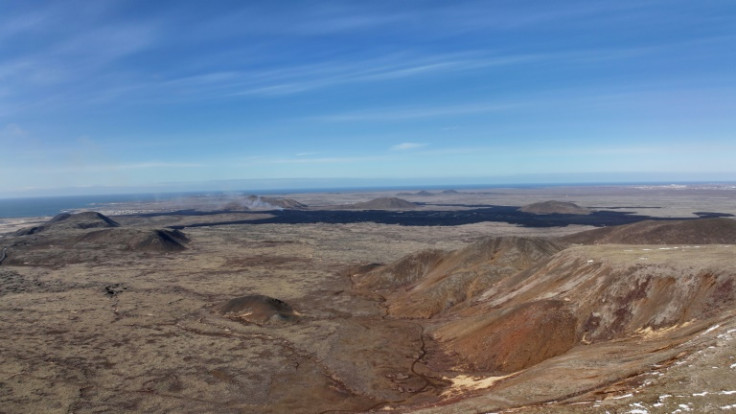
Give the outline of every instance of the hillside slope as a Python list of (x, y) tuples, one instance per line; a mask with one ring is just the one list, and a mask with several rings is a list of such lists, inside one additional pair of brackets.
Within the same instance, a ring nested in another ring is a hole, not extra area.
[(736, 220), (728, 218), (705, 218), (696, 220), (683, 220), (661, 221), (648, 220), (620, 226), (604, 227), (583, 232), (564, 237), (560, 240), (565, 242), (585, 244), (608, 244), (612, 243), (637, 244), (736, 244)]
[[(426, 321), (426, 334), (433, 344), (422, 359), (419, 371), (455, 378), (447, 393), (469, 397), (477, 390), (493, 387), (493, 393), (477, 395), (487, 409), (514, 406), (508, 401), (536, 401), (597, 388), (632, 375), (648, 372), (652, 364), (668, 364), (692, 350), (705, 328), (736, 319), (736, 244), (711, 244), (731, 241), (731, 219), (705, 219), (673, 222), (648, 222), (614, 228), (597, 229), (556, 240), (510, 237), (484, 239), (456, 251), (427, 250), (413, 254), (390, 264), (366, 269), (364, 273), (352, 276), (357, 291), (381, 295), (390, 318)], [(550, 381), (556, 374), (554, 390), (536, 389), (542, 376)], [(612, 244), (613, 240), (620, 242), (644, 241), (648, 244)], [(583, 240), (589, 245), (569, 245)], [(582, 370), (588, 373), (582, 377), (576, 374)]]

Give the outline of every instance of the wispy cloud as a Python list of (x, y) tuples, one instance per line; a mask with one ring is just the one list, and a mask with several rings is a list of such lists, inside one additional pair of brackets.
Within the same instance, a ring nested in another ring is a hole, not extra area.
[(369, 156), (353, 157), (347, 156), (345, 157), (330, 157), (308, 158), (287, 158), (265, 159), (260, 160), (257, 162), (264, 164), (341, 164), (361, 162), (385, 160), (385, 157), (375, 156)]
[(175, 169), (198, 168), (203, 168), (207, 165), (199, 163), (175, 162), (167, 162), (152, 161), (148, 162), (128, 163), (92, 164), (67, 165), (67, 166), (45, 171), (49, 173), (58, 172), (84, 172), (88, 173), (93, 172), (117, 172), (129, 170), (162, 169)]
[(647, 48), (626, 48), (548, 52), (542, 53), (502, 54), (479, 50), (471, 50), (460, 53), (425, 55), (390, 54), (386, 56), (358, 59), (324, 61), (316, 64), (219, 73), (203, 73), (189, 77), (171, 80), (166, 83), (198, 88), (203, 92), (233, 96), (279, 96), (296, 94), (319, 89), (351, 84), (389, 81), (423, 77), (457, 75), (467, 72), (488, 70), (488, 68), (518, 66), (546, 62), (586, 63), (625, 59), (644, 55), (653, 51), (653, 47)]
[(517, 103), (496, 103), (478, 102), (478, 103), (455, 105), (442, 105), (419, 107), (401, 107), (378, 110), (373, 110), (357, 111), (339, 114), (324, 115), (308, 118), (314, 120), (332, 122), (380, 121), (395, 121), (434, 117), (466, 115), (504, 111), (518, 107), (522, 105)]
[[(0, 79), (6, 86), (0, 98), (0, 116), (5, 115), (29, 113), (41, 108), (72, 107), (77, 104), (93, 102), (98, 96), (108, 94), (108, 90), (120, 88), (121, 74), (120, 60), (150, 48), (160, 40), (158, 22), (146, 18), (131, 20), (109, 18), (114, 9), (110, 3), (92, 4), (76, 7), (68, 3), (63, 6), (53, 5), (38, 9), (23, 7), (7, 16), (0, 16), (0, 41), (7, 44), (0, 53)], [(19, 43), (22, 47), (12, 47)]]
[(155, 162), (146, 162), (138, 163), (122, 164), (115, 166), (112, 168), (121, 169), (139, 169), (162, 168), (198, 168), (205, 167), (205, 164), (198, 163), (176, 162)]
[(60, 9), (59, 5), (53, 4), (44, 7), (38, 7), (38, 4), (29, 10), (15, 14), (11, 14), (5, 18), (0, 20), (0, 42), (8, 42), (12, 40), (16, 37), (26, 35), (35, 31), (44, 25), (48, 24), (49, 20), (59, 13)]
[[(327, 1), (294, 2), (288, 9), (269, 1), (223, 5), (192, 2), (69, 1), (15, 2), (0, 6), (0, 139), (4, 171), (23, 168), (26, 174), (11, 173), (21, 187), (37, 169), (41, 180), (107, 181), (111, 179), (168, 180), (210, 176), (258, 176), (366, 174), (378, 170), (390, 174), (412, 174), (420, 167), (432, 172), (443, 162), (452, 170), (475, 171), (495, 164), (513, 169), (512, 156), (522, 165), (551, 165), (549, 153), (569, 164), (581, 161), (590, 166), (606, 158), (670, 158), (678, 143), (694, 142), (710, 151), (699, 158), (715, 159), (733, 136), (734, 83), (732, 49), (736, 33), (732, 23), (734, 11), (722, 1), (704, 7), (679, 2), (626, 0), (605, 3), (574, 0), (545, 4), (539, 2)], [(78, 136), (95, 136), (96, 142), (74, 142)]]
[(4, 162), (8, 163), (13, 161), (17, 161), (21, 153), (26, 153), (31, 150), (28, 149), (39, 144), (37, 139), (24, 128), (17, 124), (13, 123), (2, 125), (0, 125), (0, 146), (5, 156), (6, 156)]
[(302, 37), (351, 34), (385, 27), (406, 28), (405, 22), (416, 18), (416, 9), (398, 10), (394, 8), (370, 7), (364, 2), (293, 2), (288, 8), (280, 7), (276, 3), (262, 2), (240, 2), (239, 7), (228, 7), (228, 13), (209, 19), (204, 19), (192, 28), (193, 35), (197, 38), (218, 38), (224, 35), (235, 36), (241, 35), (258, 36), (297, 36)]
[(405, 142), (392, 146), (390, 149), (393, 151), (403, 151), (416, 149), (421, 148), (426, 146), (428, 145), (424, 143), (410, 142)]
[(375, 57), (328, 60), (313, 64), (303, 65), (269, 67), (257, 70), (223, 71), (204, 72), (184, 77), (167, 80), (159, 84), (163, 88), (169, 87), (182, 92), (188, 91), (223, 96), (274, 96), (295, 94), (318, 89), (354, 83), (378, 82), (477, 70), (495, 66), (515, 65), (547, 58), (544, 54), (525, 54), (506, 56), (496, 55), (483, 51), (468, 51), (461, 53), (427, 55), (398, 53)]
[[(0, 97), (0, 111), (28, 112), (39, 106), (128, 102), (131, 97), (137, 102), (156, 103), (218, 100), (240, 98), (282, 97), (345, 85), (460, 74), (492, 68), (522, 65), (558, 60), (567, 62), (596, 59), (629, 58), (631, 51), (588, 50), (527, 53), (512, 53), (483, 49), (433, 53), (417, 48), (407, 48), (405, 52), (387, 51), (384, 47), (367, 48), (359, 55), (325, 55), (316, 59), (291, 58), (273, 48), (257, 51), (251, 42), (243, 42), (245, 46), (202, 48), (200, 57), (174, 55), (174, 60), (162, 71), (142, 66), (116, 66), (117, 62), (138, 53), (172, 46), (192, 34), (172, 31), (173, 20), (162, 22), (154, 19), (107, 19), (105, 10), (86, 16), (80, 28), (59, 28), (59, 22), (67, 21), (71, 12), (65, 8), (51, 7), (41, 12), (32, 12), (0, 21), (0, 27), (7, 26), (6, 33), (41, 33), (46, 41), (38, 46), (6, 59), (0, 66), (0, 79), (13, 86), (7, 99)], [(304, 7), (284, 14), (269, 6), (247, 6), (226, 15), (192, 24), (191, 32), (229, 33), (233, 36), (264, 36), (270, 42), (289, 45), (286, 49), (300, 55), (301, 34), (321, 35), (390, 27), (397, 29), (409, 23), (411, 27), (401, 30), (404, 36), (414, 31), (426, 33), (427, 27), (414, 27), (415, 13), (407, 8), (372, 7), (353, 3), (344, 5), (324, 5), (316, 10)], [(600, 12), (601, 7), (556, 7), (533, 13), (514, 8), (514, 22), (526, 24)], [(445, 16), (434, 23), (439, 26), (456, 25), (472, 16), (482, 15), (484, 21), (488, 14), (477, 12), (487, 7), (462, 5), (450, 7), (426, 6), (420, 12), (424, 14)], [(500, 8), (492, 14), (494, 20), (508, 20)], [(420, 117), (424, 115), (405, 113), (397, 116)], [(234, 56), (245, 61), (236, 64)], [(59, 31), (59, 36), (48, 35)], [(288, 38), (270, 38), (277, 35)]]
[(23, 128), (19, 125), (14, 123), (10, 123), (3, 126), (0, 130), (0, 137), (19, 137), (27, 135), (28, 131)]

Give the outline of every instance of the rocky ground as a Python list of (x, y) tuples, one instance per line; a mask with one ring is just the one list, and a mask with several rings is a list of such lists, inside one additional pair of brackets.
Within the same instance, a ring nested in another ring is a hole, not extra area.
[[(406, 226), (369, 223), (333, 224), (248, 224), (184, 227), (180, 236), (165, 227), (202, 221), (200, 216), (111, 216), (115, 224), (49, 226), (32, 234), (5, 233), (0, 242), (8, 251), (0, 270), (0, 412), (100, 412), (104, 411), (189, 412), (351, 412), (380, 411), (449, 413), (486, 412), (707, 412), (736, 410), (736, 286), (735, 245), (709, 242), (688, 223), (673, 244), (646, 244), (652, 228), (625, 232), (639, 236), (632, 245), (609, 231), (604, 244), (595, 244), (599, 236), (565, 236), (591, 229), (583, 226), (532, 228), (487, 222), (458, 226)], [(728, 218), (707, 228), (724, 229), (722, 237), (735, 237)], [(172, 249), (171, 239), (183, 247)]]

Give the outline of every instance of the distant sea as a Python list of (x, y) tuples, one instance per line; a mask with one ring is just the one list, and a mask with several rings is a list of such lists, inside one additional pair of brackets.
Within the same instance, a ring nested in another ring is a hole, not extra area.
[(110, 203), (131, 202), (148, 202), (176, 197), (181, 195), (167, 195), (138, 194), (134, 195), (101, 195), (79, 196), (45, 197), (4, 199), (0, 199), (0, 218), (15, 218), (30, 217), (53, 216), (66, 211), (78, 209), (93, 209), (97, 206)]

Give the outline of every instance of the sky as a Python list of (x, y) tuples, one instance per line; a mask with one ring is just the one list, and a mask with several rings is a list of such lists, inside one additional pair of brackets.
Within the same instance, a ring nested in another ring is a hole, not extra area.
[(218, 189), (351, 186), (661, 181), (735, 181), (736, 173), (736, 4), (733, 0), (501, 1), (181, 1), (40, 1), (0, 2), (0, 198), (29, 195), (143, 191), (147, 189)]

